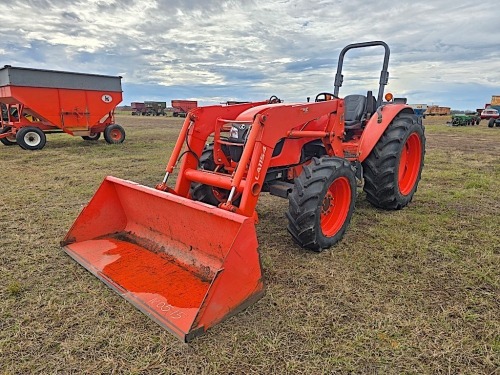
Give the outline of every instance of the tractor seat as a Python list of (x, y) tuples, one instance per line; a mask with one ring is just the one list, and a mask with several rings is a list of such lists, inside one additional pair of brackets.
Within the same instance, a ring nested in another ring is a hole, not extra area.
[(344, 98), (345, 114), (345, 118), (344, 120), (345, 124), (345, 128), (350, 130), (357, 129), (361, 129), (364, 118), (366, 111), (367, 98), (362, 95), (349, 95)]

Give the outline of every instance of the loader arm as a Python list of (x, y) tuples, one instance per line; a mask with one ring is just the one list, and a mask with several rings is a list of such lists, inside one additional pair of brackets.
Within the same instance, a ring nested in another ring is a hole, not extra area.
[[(238, 208), (233, 207), (230, 200), (219, 207), (248, 217), (252, 217), (257, 203), (276, 143), (283, 138), (291, 138), (304, 137), (324, 139), (324, 143), (328, 145), (341, 142), (342, 133), (335, 130), (343, 127), (343, 100), (332, 100), (323, 102), (299, 104), (269, 104), (250, 107), (245, 111), (232, 110), (234, 111), (223, 110), (219, 107), (211, 107), (193, 111), (189, 124), (185, 122), (188, 147), (181, 164), (174, 193), (188, 198), (191, 183), (195, 182), (218, 187), (241, 193), (241, 202)], [(222, 174), (210, 171), (198, 170), (198, 158), (209, 136), (215, 132), (217, 126), (221, 127), (233, 121), (250, 123), (250, 130), (241, 157), (232, 175)], [(323, 117), (324, 126), (322, 130), (309, 131), (300, 129), (309, 122)], [(176, 149), (183, 141), (182, 133), (177, 142)], [(171, 171), (172, 158), (166, 171)]]
[[(200, 155), (204, 145), (209, 135), (215, 133), (215, 126), (217, 122), (217, 118), (222, 117), (230, 119), (234, 119), (242, 112), (250, 108), (261, 105), (266, 104), (267, 100), (261, 102), (247, 103), (229, 106), (216, 106), (198, 107), (190, 111), (183, 124), (182, 128), (165, 170), (169, 174), (173, 172), (174, 168), (178, 162), (181, 155), (181, 150), (186, 144), (186, 138), (188, 135), (188, 150), (191, 150), (195, 155)], [(184, 191), (184, 186), (177, 185), (176, 190), (177, 194), (185, 196)], [(197, 163), (197, 158), (192, 159), (194, 155), (190, 154), (191, 158), (186, 158), (191, 166), (195, 160)]]

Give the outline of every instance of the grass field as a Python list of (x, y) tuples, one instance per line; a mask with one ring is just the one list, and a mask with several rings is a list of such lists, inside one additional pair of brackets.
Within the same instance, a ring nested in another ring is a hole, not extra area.
[(422, 179), (412, 203), (402, 211), (389, 212), (373, 209), (359, 190), (355, 213), (345, 238), (335, 247), (318, 255), (295, 246), (286, 230), (287, 201), (263, 194), (258, 206), (260, 221), (257, 228), (267, 290), (265, 297), (238, 315), (227, 320), (186, 346), (121, 298), (65, 254), (58, 244), (106, 175), (113, 175), (151, 186), (160, 181), (182, 120), (146, 117), (118, 116), (117, 121), (125, 126), (128, 137), (123, 145), (107, 145), (103, 140), (93, 143), (65, 135), (49, 135), (46, 147), (37, 153), (0, 145), (2, 196), (0, 202), (0, 374), (100, 373), (153, 374), (242, 374), (400, 373), (498, 374), (500, 365), (500, 187), (500, 128), (488, 129), (484, 120), (478, 127), (446, 127), (446, 118), (426, 118), (427, 153)]

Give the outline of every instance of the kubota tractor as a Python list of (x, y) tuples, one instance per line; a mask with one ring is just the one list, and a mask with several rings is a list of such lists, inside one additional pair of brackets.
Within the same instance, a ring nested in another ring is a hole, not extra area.
[[(342, 50), (339, 58), (333, 93), (319, 93), (313, 103), (284, 103), (274, 96), (263, 102), (201, 107), (191, 110), (185, 121), (167, 166), (164, 180), (154, 189), (108, 176), (93, 198), (79, 216), (62, 243), (67, 253), (153, 319), (186, 342), (261, 297), (264, 291), (255, 230), (257, 201), (263, 191), (289, 200), (288, 229), (294, 241), (303, 247), (318, 251), (334, 246), (343, 236), (354, 212), (357, 180), (363, 181), (367, 199), (374, 207), (390, 210), (402, 209), (411, 201), (421, 176), (425, 150), (425, 136), (421, 120), (408, 105), (384, 100), (384, 87), (388, 82), (389, 47), (383, 41), (350, 44)], [(339, 91), (343, 81), (342, 69), (345, 53), (351, 49), (381, 45), (385, 50), (377, 97), (369, 90), (366, 95), (350, 95), (340, 98)], [(174, 187), (168, 187), (167, 181), (177, 164), (181, 164)]]

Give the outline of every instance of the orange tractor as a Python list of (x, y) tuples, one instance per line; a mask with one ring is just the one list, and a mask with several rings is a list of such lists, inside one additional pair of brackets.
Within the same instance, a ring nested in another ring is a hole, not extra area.
[[(242, 104), (199, 107), (189, 112), (167, 166), (164, 180), (155, 189), (112, 177), (106, 178), (93, 198), (81, 213), (62, 242), (63, 249), (77, 261), (141, 310), (181, 339), (187, 341), (260, 298), (264, 290), (255, 227), (257, 221), (256, 206), (261, 192), (289, 199), (288, 230), (297, 244), (318, 252), (340, 242), (353, 215), (358, 180), (363, 181), (367, 199), (376, 207), (389, 210), (401, 209), (411, 201), (421, 176), (425, 150), (424, 127), (410, 106), (383, 100), (384, 88), (388, 81), (389, 48), (383, 41), (350, 44), (341, 51), (333, 93), (319, 93), (314, 102), (284, 104), (275, 95), (266, 101)], [(352, 48), (382, 46), (385, 50), (378, 94), (338, 96), (343, 79), (342, 70), (344, 55)], [(167, 180), (180, 163), (175, 187), (168, 187)]]

